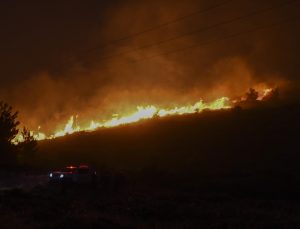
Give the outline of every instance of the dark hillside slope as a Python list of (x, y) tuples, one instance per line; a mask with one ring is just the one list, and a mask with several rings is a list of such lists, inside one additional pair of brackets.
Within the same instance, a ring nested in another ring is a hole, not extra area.
[(300, 123), (300, 111), (299, 106), (292, 105), (279, 108), (264, 108), (248, 110), (235, 110), (211, 112), (208, 111), (198, 115), (190, 115), (157, 119), (136, 124), (108, 129), (103, 129), (90, 133), (81, 133), (50, 141), (40, 142), (40, 156), (44, 166), (60, 166), (66, 164), (87, 162), (99, 167), (105, 167), (116, 170), (155, 170), (181, 174), (190, 173), (200, 174), (204, 176), (237, 174), (268, 173), (283, 176), (290, 174), (297, 175), (297, 170), (300, 157), (300, 141), (299, 137)]

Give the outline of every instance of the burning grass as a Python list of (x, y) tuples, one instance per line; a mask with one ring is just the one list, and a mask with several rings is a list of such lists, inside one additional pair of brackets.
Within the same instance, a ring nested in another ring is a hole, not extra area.
[[(194, 114), (203, 112), (205, 110), (212, 110), (210, 111), (228, 109), (232, 108), (238, 104), (247, 101), (249, 94), (245, 94), (247, 95), (237, 99), (232, 100), (227, 97), (223, 97), (219, 98), (214, 101), (207, 103), (201, 100), (191, 105), (179, 106), (172, 108), (162, 108), (158, 106), (153, 105), (143, 106), (137, 106), (136, 110), (128, 114), (114, 114), (110, 120), (98, 121), (91, 120), (88, 126), (80, 126), (78, 123), (78, 116), (72, 115), (64, 126), (64, 128), (60, 130), (56, 130), (53, 134), (48, 135), (42, 132), (39, 126), (38, 131), (33, 131), (31, 132), (35, 139), (40, 141), (42, 140), (53, 139), (80, 132), (89, 132), (94, 131), (100, 128), (110, 128), (129, 124), (151, 119), (158, 117), (177, 116), (189, 114)], [(264, 88), (257, 91), (253, 90), (255, 94), (253, 95), (255, 96), (254, 101), (262, 101), (270, 96), (276, 89), (268, 88)], [(18, 135), (14, 141), (17, 142), (23, 142), (22, 135)]]

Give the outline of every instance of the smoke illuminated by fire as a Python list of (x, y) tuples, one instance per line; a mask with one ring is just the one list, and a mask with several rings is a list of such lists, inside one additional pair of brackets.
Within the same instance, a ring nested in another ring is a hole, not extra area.
[[(60, 3), (59, 7), (50, 0), (48, 4), (26, 3), (31, 6), (20, 12), (13, 7), (5, 6), (4, 23), (7, 15), (13, 19), (21, 18), (22, 23), (13, 23), (15, 20), (9, 20), (12, 24), (2, 33), (13, 35), (5, 38), (1, 56), (5, 63), (1, 68), (0, 99), (7, 102), (20, 112), (19, 121), (31, 130), (37, 140), (52, 139), (82, 131), (92, 131), (98, 128), (106, 128), (133, 123), (157, 117), (197, 113), (205, 109), (224, 109), (237, 106), (247, 100), (247, 96), (241, 97), (252, 86), (258, 93), (258, 97), (253, 96), (251, 106), (271, 95), (272, 90), (267, 88), (277, 86), (286, 90), (288, 99), (297, 97), (292, 94), (299, 80), (296, 66), (298, 62), (297, 48), (300, 33), (295, 29), (299, 24), (297, 7), (287, 3), (283, 4), (275, 1), (220, 2), (191, 0), (187, 1), (93, 1), (94, 4)], [(56, 16), (51, 17), (42, 11), (55, 8)], [(204, 103), (214, 100), (225, 102), (215, 108), (213, 103)], [(28, 29), (36, 32), (23, 35)], [(21, 133), (15, 140), (22, 141)], [(228, 98), (223, 101), (222, 97)]]

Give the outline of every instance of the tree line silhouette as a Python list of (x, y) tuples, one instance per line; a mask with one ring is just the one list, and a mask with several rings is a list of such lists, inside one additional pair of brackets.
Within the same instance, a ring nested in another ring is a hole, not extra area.
[[(0, 159), (0, 163), (1, 169), (12, 168), (18, 166), (25, 166), (29, 164), (29, 162), (34, 156), (37, 150), (37, 142), (34, 137), (31, 131), (24, 126), (21, 132), (18, 127), (19, 127), (20, 123), (18, 120), (18, 112), (13, 110), (12, 106), (4, 102), (0, 101)], [(21, 134), (23, 141), (17, 143), (15, 140), (18, 134)]]

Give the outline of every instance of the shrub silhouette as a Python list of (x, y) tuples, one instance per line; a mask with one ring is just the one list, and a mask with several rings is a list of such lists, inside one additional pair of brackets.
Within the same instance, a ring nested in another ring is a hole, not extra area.
[(255, 89), (251, 88), (250, 88), (248, 92), (246, 94), (246, 101), (249, 102), (256, 102), (258, 98), (258, 93)]
[(20, 123), (17, 119), (18, 115), (18, 111), (13, 111), (12, 107), (10, 106), (6, 103), (2, 102), (0, 102), (0, 154), (1, 158), (0, 163), (3, 165), (9, 165), (13, 163), (15, 163), (16, 155), (16, 148), (12, 142), (15, 137), (16, 137), (18, 133), (18, 129), (17, 128)]
[(21, 133), (23, 140), (18, 146), (19, 148), (19, 162), (24, 165), (29, 165), (30, 163), (35, 157), (37, 149), (37, 141), (34, 137), (31, 131), (25, 127), (23, 127), (23, 129)]

